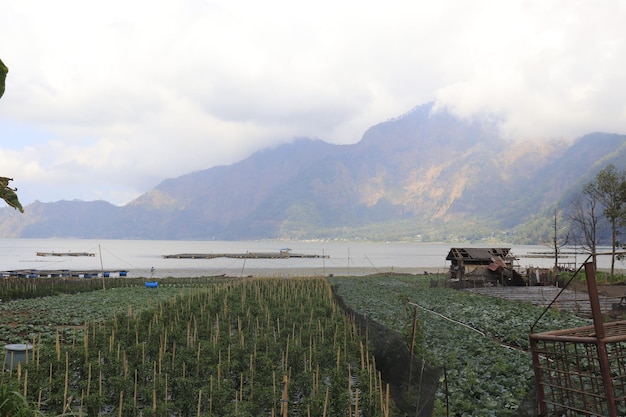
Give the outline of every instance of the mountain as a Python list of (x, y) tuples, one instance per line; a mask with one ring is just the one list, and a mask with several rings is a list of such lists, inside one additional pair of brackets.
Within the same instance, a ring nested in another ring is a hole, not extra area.
[[(591, 133), (572, 142), (556, 141), (536, 143), (507, 141), (501, 137), (496, 121), (459, 119), (443, 111), (433, 112), (433, 104), (424, 104), (399, 117), (369, 128), (360, 142), (352, 145), (332, 145), (320, 140), (301, 138), (290, 143), (261, 151), (236, 164), (215, 167), (166, 180), (125, 206), (118, 207), (105, 202), (62, 201), (54, 203), (35, 203), (26, 207), (26, 214), (19, 215), (6, 208), (0, 210), (0, 237), (23, 237), (133, 238), (150, 239), (261, 239), (360, 238), (376, 240), (410, 240), (439, 241), (502, 239), (524, 243), (539, 243), (544, 237), (555, 208), (565, 208), (570, 197), (609, 163), (626, 170), (626, 135)], [(538, 219), (543, 219), (543, 227), (537, 227)]]

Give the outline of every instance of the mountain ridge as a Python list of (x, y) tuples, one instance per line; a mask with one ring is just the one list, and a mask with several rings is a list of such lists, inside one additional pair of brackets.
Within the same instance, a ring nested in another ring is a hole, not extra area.
[(613, 163), (620, 169), (626, 169), (626, 135), (595, 132), (581, 137), (569, 144), (558, 140), (533, 144), (502, 139), (496, 120), (461, 120), (443, 111), (434, 112), (432, 102), (418, 107), (400, 117), (370, 127), (359, 142), (349, 145), (333, 145), (318, 139), (298, 138), (289, 143), (262, 150), (235, 164), (210, 168), (167, 179), (126, 205), (118, 207), (105, 202), (64, 201), (52, 203), (34, 203), (26, 207), (26, 213), (18, 216), (4, 209), (0, 224), (0, 237), (54, 237), (176, 239), (334, 239), (338, 238), (384, 240), (503, 239), (541, 239), (542, 229), (533, 234), (519, 233), (525, 224), (566, 205), (569, 198), (606, 165)]

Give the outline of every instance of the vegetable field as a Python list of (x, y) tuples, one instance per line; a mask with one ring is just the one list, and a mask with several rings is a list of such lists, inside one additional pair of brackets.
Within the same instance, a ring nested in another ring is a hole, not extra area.
[[(395, 416), (389, 395), (389, 388), (382, 382), (366, 343), (361, 337), (355, 324), (334, 304), (328, 281), (319, 279), (254, 279), (210, 285), (202, 289), (165, 289), (128, 288), (62, 297), (55, 310), (51, 305), (52, 297), (33, 300), (33, 304), (9, 303), (16, 322), (19, 316), (36, 327), (6, 338), (4, 342), (16, 342), (18, 337), (32, 341), (35, 347), (29, 363), (4, 376), (18, 383), (26, 397), (48, 416), (71, 412), (77, 415), (160, 416)], [(103, 321), (104, 312), (99, 309), (102, 304), (124, 302), (111, 300), (111, 292), (122, 298), (129, 295), (124, 309), (112, 308), (113, 317)], [(73, 317), (64, 315), (73, 308), (86, 310)], [(52, 323), (54, 316), (64, 317), (64, 327)]]
[[(431, 285), (431, 276), (386, 275), (382, 276), (297, 279), (251, 279), (222, 282), (176, 279), (151, 290), (130, 281), (117, 288), (4, 302), (0, 303), (0, 338), (5, 344), (29, 343), (35, 346), (28, 364), (2, 374), (2, 383), (17, 386), (30, 402), (45, 415), (176, 416), (399, 416), (390, 399), (389, 389), (374, 366), (373, 352), (353, 321), (344, 315), (332, 298), (331, 286), (351, 309), (403, 335), (410, 346), (413, 319), (417, 313), (414, 352), (432, 365), (446, 368), (437, 392), (435, 416), (513, 416), (531, 387), (533, 374), (528, 339), (529, 328), (543, 311), (531, 305)], [(586, 325), (590, 322), (561, 311), (550, 311), (537, 324), (535, 332)], [(39, 295), (40, 289), (33, 287), (19, 290)]]
[[(416, 353), (424, 355), (431, 364), (445, 366), (446, 372), (439, 385), (436, 416), (513, 416), (533, 384), (533, 374), (528, 335), (531, 326), (543, 311), (529, 304), (511, 302), (504, 300), (441, 287), (430, 288), (430, 277), (412, 276), (381, 276), (379, 277), (329, 278), (331, 282), (345, 302), (356, 311), (395, 330), (408, 334), (407, 330), (412, 320), (414, 304), (418, 305), (418, 320), (421, 331), (421, 345), (416, 346)], [(535, 327), (536, 332), (587, 325), (591, 323), (571, 314), (557, 311), (549, 311)]]

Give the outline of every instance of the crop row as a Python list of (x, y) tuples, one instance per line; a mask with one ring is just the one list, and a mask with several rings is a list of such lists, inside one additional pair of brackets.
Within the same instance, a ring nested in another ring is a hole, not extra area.
[(367, 345), (362, 341), (355, 323), (344, 315), (333, 301), (328, 283), (323, 279), (264, 279), (212, 285), (204, 289), (184, 291), (174, 297), (170, 294), (154, 300), (148, 308), (137, 309), (137, 301), (123, 311), (117, 310), (112, 320), (99, 320), (97, 312), (70, 344), (57, 334), (53, 341), (37, 342), (30, 363), (10, 374), (13, 379), (17, 378), (28, 398), (49, 415), (72, 412), (87, 415), (106, 413), (128, 416), (251, 416), (255, 415), (326, 416), (388, 416), (392, 409), (388, 391), (381, 380)]
[[(400, 276), (380, 277), (330, 278), (338, 293), (352, 309), (386, 326), (406, 334), (412, 319), (414, 305), (417, 305), (421, 344), (416, 349), (416, 353), (422, 353), (431, 364), (445, 367), (445, 377), (439, 385), (437, 415), (480, 416), (512, 416), (531, 387), (533, 374), (528, 338), (530, 328), (542, 311), (530, 304), (516, 303), (447, 288), (431, 288), (429, 279), (421, 277)], [(588, 321), (564, 312), (549, 311), (538, 324), (534, 331), (543, 331), (587, 325)]]
[[(114, 313), (127, 311), (129, 304), (138, 310), (151, 307), (164, 300), (175, 297), (185, 290), (174, 286), (162, 286), (156, 290), (146, 288), (136, 284), (129, 287), (121, 287), (75, 294), (60, 294), (60, 295), (9, 301), (0, 303), (0, 340), (6, 344), (32, 342), (38, 340), (42, 343), (53, 343), (57, 332), (61, 333), (63, 338), (70, 339), (82, 335), (82, 326), (88, 321), (99, 322), (111, 317)], [(33, 281), (46, 281), (42, 279)]]
[[(203, 283), (207, 290), (198, 290), (197, 282), (175, 281), (181, 285), (160, 285), (158, 289), (145, 289), (144, 285), (86, 293), (0, 303), (0, 339), (7, 343), (34, 342), (37, 359), (18, 375), (30, 399), (52, 414), (76, 410), (90, 414), (120, 412), (125, 415), (245, 415), (279, 413), (284, 404), (290, 405), (289, 415), (353, 415), (357, 406), (361, 415), (386, 415), (390, 406), (369, 354), (367, 345), (362, 343), (353, 324), (337, 311), (325, 280), (266, 280), (235, 283)], [(439, 385), (437, 415), (511, 416), (530, 388), (532, 376), (531, 361), (527, 352), (529, 328), (542, 311), (528, 304), (515, 303), (446, 288), (429, 288), (429, 278), (406, 276), (330, 278), (350, 308), (409, 337), (414, 305), (418, 305), (417, 352), (446, 371)], [(544, 316), (534, 331), (573, 327), (589, 323), (572, 315), (553, 311)]]

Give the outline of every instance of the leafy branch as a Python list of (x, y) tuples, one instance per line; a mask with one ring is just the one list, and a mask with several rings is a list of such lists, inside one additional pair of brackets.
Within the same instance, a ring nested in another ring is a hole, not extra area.
[[(23, 208), (16, 194), (17, 188), (13, 188), (9, 187), (8, 183), (14, 179), (6, 177), (0, 177), (0, 197), (5, 200), (8, 205), (18, 210), (22, 213), (24, 212)], [(8, 73), (8, 68), (0, 59), (0, 97), (2, 97), (4, 93), (5, 89), (5, 84), (6, 76)]]

